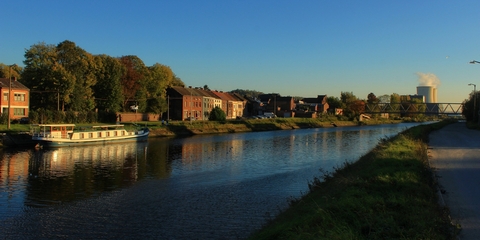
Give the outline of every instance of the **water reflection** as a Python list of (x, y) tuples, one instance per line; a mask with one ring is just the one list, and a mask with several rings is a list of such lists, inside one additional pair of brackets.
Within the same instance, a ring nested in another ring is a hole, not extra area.
[[(98, 236), (114, 236), (120, 232), (125, 236), (166, 236), (179, 239), (220, 239), (228, 235), (234, 238), (243, 238), (264, 223), (266, 214), (273, 215), (286, 206), (288, 197), (297, 197), (308, 190), (307, 182), (320, 174), (319, 169), (329, 171), (347, 161), (354, 161), (374, 147), (381, 138), (393, 135), (415, 124), (401, 124), (392, 126), (376, 126), (322, 129), (308, 129), (202, 136), (177, 139), (150, 139), (146, 142), (65, 148), (39, 151), (28, 150), (2, 151), (0, 161), (0, 230), (7, 229), (13, 234), (27, 225), (32, 229), (32, 235), (41, 230), (46, 238), (50, 236), (73, 236), (86, 238)], [(76, 228), (77, 224), (85, 227), (80, 234)], [(56, 226), (46, 230), (44, 224)]]
[(116, 144), (93, 146), (85, 146), (38, 151), (34, 152), (29, 165), (29, 172), (26, 202), (27, 205), (33, 205), (69, 201), (86, 198), (107, 191), (122, 187), (128, 186), (137, 181), (139, 177), (139, 169), (146, 160), (147, 154), (147, 142), (138, 142), (140, 143)]

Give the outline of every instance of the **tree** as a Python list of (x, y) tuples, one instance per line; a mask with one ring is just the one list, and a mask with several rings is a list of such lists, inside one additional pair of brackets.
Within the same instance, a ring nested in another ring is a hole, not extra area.
[(150, 67), (149, 68), (149, 74), (148, 81), (146, 81), (147, 102), (147, 106), (146, 111), (155, 113), (159, 114), (166, 111), (168, 107), (166, 99), (166, 90), (169, 85), (171, 85), (174, 80), (174, 74), (170, 67), (157, 63)]
[(377, 114), (381, 110), (378, 104), (379, 100), (374, 93), (369, 93), (367, 97), (367, 105), (366, 103), (367, 112), (374, 113), (376, 112)]
[(181, 79), (174, 74), (173, 77), (173, 78), (171, 83), (172, 84), (167, 87), (177, 86), (181, 87), (185, 87), (185, 85)]
[(400, 95), (396, 93), (392, 93), (390, 97), (390, 103), (399, 103), (401, 102)]
[(477, 96), (479, 94), (476, 94), (472, 92), (469, 96), (469, 99), (465, 99), (463, 102), (462, 107), (462, 114), (466, 119), (466, 120), (470, 122), (475, 120), (476, 109), (474, 109), (474, 105), (475, 99), (473, 98), (477, 97), (476, 101), (478, 104), (479, 100)]
[(209, 120), (214, 121), (225, 121), (226, 119), (226, 115), (225, 113), (220, 107), (216, 106), (211, 112), (209, 116)]
[(341, 100), (337, 97), (329, 96), (331, 97), (327, 97), (327, 102), (329, 106), (329, 109), (344, 108), (344, 106), (342, 106), (342, 104)]
[(344, 113), (348, 118), (352, 119), (358, 116), (362, 111), (360, 111), (363, 106), (363, 111), (364, 109), (365, 105), (364, 104), (360, 106), (358, 98), (352, 93), (354, 92), (341, 92), (341, 101), (346, 107), (344, 111)]
[(341, 92), (341, 102), (347, 105), (351, 104), (350, 103), (355, 101), (359, 99), (352, 93), (354, 92)]
[(355, 100), (348, 105), (348, 109), (351, 111), (349, 112), (353, 115), (350, 117), (356, 117), (365, 112), (365, 102), (361, 100)]
[(65, 103), (69, 104), (70, 110), (77, 111), (90, 111), (95, 108), (95, 104), (93, 96), (93, 87), (96, 83), (95, 72), (95, 62), (93, 56), (78, 46), (73, 42), (66, 40), (57, 45), (56, 49), (57, 51), (57, 61), (65, 70), (63, 73), (62, 81), (56, 83), (57, 87), (63, 91), (60, 92), (64, 95)]
[(15, 64), (11, 65), (5, 65), (7, 64), (0, 63), (0, 78), (3, 78), (14, 77), (18, 80), (21, 80), (21, 77), (22, 67), (19, 66)]
[(97, 81), (97, 83), (94, 87), (94, 96), (96, 100), (96, 107), (100, 110), (114, 113), (121, 110), (123, 105), (123, 98), (121, 84), (121, 78), (125, 72), (125, 68), (118, 59), (105, 55), (99, 55), (95, 57), (97, 69), (95, 73)]
[(236, 89), (229, 92), (234, 93), (236, 93), (240, 95), (240, 96), (244, 96), (254, 98), (258, 98), (258, 96), (263, 94), (263, 92), (261, 92), (253, 90)]
[(371, 104), (374, 104), (379, 102), (379, 101), (374, 93), (369, 93), (367, 97), (367, 102)]
[(30, 90), (31, 95), (30, 98), (30, 108), (35, 110), (41, 108), (53, 110), (57, 108), (58, 101), (64, 101), (68, 100), (69, 95), (62, 95), (60, 100), (56, 93), (60, 92), (64, 93), (64, 89), (60, 89), (58, 84), (66, 80), (64, 78), (67, 73), (63, 66), (57, 62), (57, 53), (55, 45), (50, 45), (43, 42), (32, 45), (25, 53), (25, 58), (24, 62), (25, 66), (21, 76), (24, 85), (26, 85)]
[(379, 97), (378, 98), (379, 102), (382, 103), (390, 103), (391, 99), (390, 95), (386, 94), (383, 95)]
[(142, 108), (146, 108), (146, 99), (140, 99), (146, 92), (139, 91), (142, 85), (142, 81), (144, 80), (147, 70), (142, 60), (136, 56), (129, 55), (131, 56), (124, 56), (120, 58), (120, 61), (124, 66), (126, 70), (124, 74), (121, 79), (123, 90), (124, 101), (123, 103), (124, 111), (127, 111), (129, 102), (132, 103), (138, 104), (138, 101), (142, 100), (141, 104)]

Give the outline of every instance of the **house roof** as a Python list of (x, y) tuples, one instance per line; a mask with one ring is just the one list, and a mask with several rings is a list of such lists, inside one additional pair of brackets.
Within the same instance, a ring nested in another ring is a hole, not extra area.
[[(18, 81), (13, 81), (12, 79), (11, 84), (12, 84), (11, 87), (13, 89), (18, 89), (29, 90), (29, 88), (28, 88), (24, 85)], [(8, 88), (10, 83), (8, 78), (0, 78), (0, 88)]]
[(238, 101), (235, 99), (229, 94), (225, 92), (217, 91), (213, 91), (211, 92), (220, 98), (220, 99), (228, 101)]

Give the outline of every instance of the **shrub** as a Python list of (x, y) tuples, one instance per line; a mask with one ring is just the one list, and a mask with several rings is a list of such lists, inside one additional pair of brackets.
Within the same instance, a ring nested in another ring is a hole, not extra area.
[(226, 119), (226, 115), (224, 111), (220, 108), (219, 107), (215, 107), (211, 112), (209, 118), (209, 120), (214, 121), (225, 121)]

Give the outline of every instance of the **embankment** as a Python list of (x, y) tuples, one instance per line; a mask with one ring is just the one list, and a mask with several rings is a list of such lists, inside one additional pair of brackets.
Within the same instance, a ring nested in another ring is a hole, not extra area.
[(283, 212), (262, 229), (249, 239), (455, 239), (455, 228), (451, 223), (446, 209), (438, 203), (437, 184), (428, 165), (427, 147), (426, 142), (431, 131), (438, 129), (449, 123), (445, 121), (433, 124), (416, 126), (390, 139), (384, 139), (377, 147), (354, 163), (344, 165), (333, 173), (323, 172), (323, 176), (312, 180), (309, 186), (311, 191), (301, 198), (292, 200), (290, 208)]

